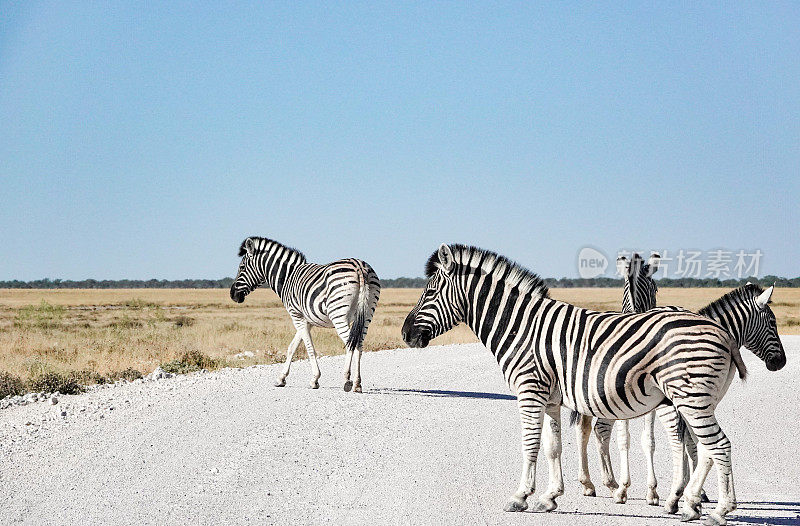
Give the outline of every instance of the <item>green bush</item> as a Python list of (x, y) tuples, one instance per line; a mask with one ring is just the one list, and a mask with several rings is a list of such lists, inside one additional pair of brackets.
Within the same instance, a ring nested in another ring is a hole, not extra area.
[(197, 350), (184, 352), (178, 359), (160, 365), (164, 371), (175, 374), (183, 374), (196, 371), (203, 369), (215, 369), (221, 367), (224, 362), (221, 360), (212, 358)]
[(108, 383), (109, 379), (106, 377), (92, 370), (84, 369), (85, 370), (74, 371), (70, 373), (73, 378), (81, 385), (102, 384)]
[(51, 371), (42, 374), (31, 379), (28, 385), (30, 391), (37, 392), (59, 392), (63, 394), (77, 394), (83, 392), (83, 388), (78, 381), (78, 377), (73, 373), (63, 373)]
[(19, 377), (6, 372), (0, 372), (0, 399), (10, 396), (23, 394), (24, 390), (24, 383)]

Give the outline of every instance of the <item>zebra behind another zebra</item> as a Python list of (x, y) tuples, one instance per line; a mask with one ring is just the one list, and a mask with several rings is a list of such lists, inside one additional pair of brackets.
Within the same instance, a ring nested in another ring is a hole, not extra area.
[[(763, 289), (757, 285), (747, 284), (724, 295), (700, 310), (699, 314), (717, 322), (733, 336), (739, 346), (748, 348), (766, 364), (768, 370), (777, 371), (786, 364), (786, 356), (778, 334), (775, 317), (768, 305), (774, 288)], [(679, 415), (673, 406), (663, 406), (655, 411), (668, 433), (673, 457), (673, 480), (670, 495), (665, 504), (666, 512), (676, 513), (679, 499), (687, 482), (690, 466), (697, 465), (697, 453), (695, 441), (689, 433), (683, 433)], [(634, 255), (633, 261), (627, 265), (623, 262), (625, 281), (637, 282), (640, 286), (632, 288), (640, 294), (630, 295), (626, 286), (623, 307), (630, 303), (638, 311), (655, 305), (655, 284), (651, 277), (655, 270), (648, 272), (647, 265), (641, 266), (641, 259)], [(604, 483), (610, 487), (616, 486), (608, 450), (611, 431), (615, 421), (598, 419), (595, 425)], [(642, 437), (642, 446), (648, 461), (648, 504), (658, 504), (653, 466), (654, 441), (652, 412), (645, 424)], [(582, 458), (580, 482), (584, 484), (585, 494), (593, 487), (584, 463), (591, 418), (581, 417), (582, 428), (577, 429), (578, 442)], [(624, 480), (628, 472), (627, 439), (618, 439), (621, 456), (621, 467)], [(618, 436), (627, 435), (627, 422), (621, 421)], [(615, 501), (622, 502), (616, 496), (626, 486), (622, 484), (615, 494)], [(691, 462), (687, 465), (684, 453), (684, 446)], [(679, 307), (661, 307), (660, 310), (675, 310)], [(637, 267), (646, 270), (637, 273)]]
[[(656, 307), (657, 286), (652, 277), (657, 271), (660, 258), (659, 254), (653, 253), (646, 263), (638, 254), (633, 254), (630, 262), (624, 256), (617, 259), (618, 273), (623, 276), (623, 290), (622, 313), (645, 312)], [(627, 502), (627, 490), (630, 485), (629, 454), (630, 434), (627, 420), (620, 420), (618, 426), (618, 446), (620, 454), (620, 484), (615, 480), (609, 453), (610, 437), (615, 420), (597, 419), (594, 427), (598, 452), (602, 464), (603, 484), (611, 490), (615, 502), (622, 503)], [(577, 420), (576, 433), (579, 450), (579, 481), (584, 487), (584, 495), (596, 496), (595, 488), (590, 478), (586, 448), (591, 430), (592, 417), (573, 412), (570, 418), (572, 424)], [(659, 499), (656, 489), (657, 483), (653, 461), (655, 447), (654, 428), (655, 411), (650, 411), (644, 418), (644, 425), (641, 442), (647, 460), (648, 478), (647, 504), (658, 505)], [(707, 501), (706, 493), (701, 493), (701, 500)]]
[(694, 430), (710, 456), (698, 465), (691, 479), (684, 507), (683, 521), (700, 518), (700, 490), (713, 461), (718, 470), (719, 504), (709, 518), (718, 524), (725, 524), (724, 516), (736, 507), (731, 465), (731, 444), (717, 422), (713, 411), (730, 384), (733, 368), (746, 375), (738, 348), (729, 334), (715, 323), (691, 312), (662, 310), (632, 314), (595, 312), (551, 299), (542, 278), (492, 252), (463, 245), (442, 245), (428, 260), (426, 271), (429, 281), (417, 305), (409, 312), (403, 327), (403, 339), (412, 347), (426, 347), (430, 340), (464, 321), (496, 358), (512, 391), (517, 395), (523, 433), (523, 469), (519, 487), (505, 507), (507, 511), (527, 510), (527, 499), (535, 490), (535, 470), (542, 432), (546, 433), (544, 448), (550, 467), (550, 483), (534, 509), (548, 512), (556, 508), (555, 498), (564, 493), (560, 461), (561, 447), (560, 408), (562, 404), (581, 413), (611, 419), (628, 419), (646, 414), (667, 400), (679, 408), (689, 427)]
[[(261, 285), (266, 285), (278, 295), (289, 314), (297, 332), (289, 345), (284, 370), (275, 384), (278, 388), (285, 386), (293, 355), (301, 340), (304, 342), (313, 370), (312, 388), (319, 388), (320, 372), (310, 332), (312, 326), (334, 328), (345, 345), (346, 355), (344, 374), (344, 391), (362, 392), (360, 364), (363, 342), (380, 296), (380, 284), (377, 274), (366, 262), (356, 259), (343, 259), (324, 265), (307, 263), (303, 253), (270, 239), (259, 237), (249, 237), (242, 242), (238, 253), (242, 259), (235, 279), (230, 290), (230, 297), (240, 304), (248, 294)], [(356, 369), (351, 382), (351, 368)]]

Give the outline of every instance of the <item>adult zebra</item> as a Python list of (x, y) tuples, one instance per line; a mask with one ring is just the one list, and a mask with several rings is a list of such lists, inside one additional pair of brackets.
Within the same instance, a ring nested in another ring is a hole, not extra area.
[[(465, 245), (442, 245), (429, 259), (425, 270), (429, 280), (418, 303), (407, 316), (402, 330), (404, 341), (412, 347), (425, 347), (430, 340), (464, 321), (496, 358), (511, 389), (516, 393), (522, 423), (523, 467), (520, 485), (505, 507), (507, 511), (527, 510), (527, 498), (534, 492), (536, 463), (543, 428), (549, 439), (544, 442), (550, 469), (550, 483), (535, 508), (546, 512), (556, 508), (555, 498), (564, 493), (561, 466), (560, 408), (562, 404), (581, 413), (611, 419), (626, 419), (643, 415), (668, 400), (681, 410), (688, 426), (694, 430), (717, 468), (720, 492), (718, 505), (709, 520), (724, 525), (724, 516), (736, 507), (731, 465), (731, 444), (714, 417), (714, 410), (730, 382), (734, 366), (744, 377), (745, 371), (738, 348), (725, 330), (706, 318), (688, 312), (670, 311), (625, 314), (595, 312), (551, 299), (542, 278), (494, 253)], [(687, 521), (700, 517), (699, 489), (712, 466), (702, 461), (692, 476), (682, 518)]]
[[(770, 372), (779, 370), (786, 365), (786, 356), (778, 334), (775, 317), (768, 305), (775, 287), (765, 289), (749, 283), (722, 296), (702, 309), (698, 313), (718, 323), (731, 334), (739, 346), (748, 348), (762, 360)], [(670, 494), (665, 504), (666, 512), (676, 513), (679, 499), (687, 482), (688, 471), (684, 451), (684, 445), (692, 466), (697, 464), (696, 444), (690, 433), (684, 433), (679, 413), (671, 406), (662, 406), (655, 411), (669, 435), (673, 458), (673, 480)], [(624, 274), (625, 280), (640, 283), (634, 290), (647, 292), (630, 296), (626, 287), (625, 297), (637, 311), (649, 307), (655, 303), (655, 285), (646, 266), (637, 265), (635, 256)], [(610, 487), (615, 484), (610, 459), (608, 444), (614, 421), (599, 419), (595, 424), (604, 482), (610, 481)], [(648, 504), (658, 504), (653, 466), (654, 440), (651, 413), (643, 431), (642, 444), (648, 463)], [(581, 459), (581, 474), (578, 479), (584, 484), (584, 494), (592, 486), (585, 463), (585, 453), (592, 419), (583, 416), (577, 433)], [(628, 442), (624, 436), (619, 442), (623, 483), (620, 490), (630, 484), (627, 451), (623, 451)], [(623, 421), (618, 436), (627, 434), (627, 422)], [(661, 307), (666, 310), (680, 309), (676, 307)], [(637, 266), (646, 270), (636, 273)], [(701, 499), (706, 500), (705, 495), (701, 491)]]
[[(380, 284), (377, 274), (366, 262), (356, 259), (343, 259), (324, 265), (307, 263), (303, 254), (276, 241), (261, 237), (249, 237), (242, 242), (239, 251), (241, 260), (235, 280), (230, 289), (230, 296), (236, 303), (242, 303), (247, 295), (262, 284), (276, 292), (290, 316), (297, 332), (288, 347), (285, 366), (275, 386), (285, 387), (293, 355), (301, 340), (304, 342), (313, 370), (312, 388), (319, 388), (320, 372), (310, 332), (312, 326), (334, 328), (345, 345), (346, 355), (344, 374), (344, 391), (362, 392), (360, 364), (363, 342), (380, 296)], [(350, 379), (354, 356), (354, 381)]]
[[(624, 256), (617, 259), (618, 273), (623, 276), (623, 296), (622, 313), (645, 312), (656, 307), (657, 286), (652, 277), (657, 271), (660, 258), (660, 254), (652, 253), (646, 264), (639, 254), (633, 254), (630, 262)], [(601, 460), (603, 477), (603, 484), (611, 490), (615, 502), (622, 503), (627, 502), (627, 490), (630, 485), (629, 454), (630, 434), (627, 420), (620, 420), (618, 428), (617, 442), (620, 454), (620, 484), (615, 480), (609, 452), (610, 438), (615, 421), (598, 418), (594, 427), (597, 443), (598, 454)], [(584, 495), (596, 496), (595, 488), (590, 479), (586, 449), (591, 431), (592, 417), (572, 412), (570, 419), (573, 424), (577, 419), (576, 433), (579, 450), (579, 481), (584, 487)], [(655, 410), (645, 414), (641, 444), (647, 460), (648, 478), (648, 493), (646, 499), (649, 505), (658, 505), (657, 482), (653, 461), (655, 447), (654, 430)], [(707, 502), (706, 493), (701, 493), (701, 500)]]

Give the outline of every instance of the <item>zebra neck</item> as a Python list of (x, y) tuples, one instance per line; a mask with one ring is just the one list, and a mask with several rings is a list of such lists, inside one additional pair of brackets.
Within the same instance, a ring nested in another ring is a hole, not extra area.
[(721, 326), (733, 337), (739, 347), (744, 346), (743, 338), (745, 319), (738, 317), (743, 313), (733, 310), (727, 309), (724, 311), (719, 311), (715, 310), (707, 313), (707, 317), (718, 323)]
[(262, 263), (265, 279), (264, 284), (272, 290), (281, 298), (283, 298), (288, 279), (297, 267), (303, 263), (303, 259), (299, 257), (296, 252), (281, 246), (275, 246), (266, 252)]
[(514, 287), (509, 287), (502, 281), (467, 284), (465, 288), (467, 305), (464, 320), (487, 349), (498, 358), (517, 338), (519, 331), (525, 330), (523, 326), (518, 327), (520, 316), (532, 320), (536, 315), (536, 311), (542, 307), (543, 302), (556, 302), (548, 298), (543, 298), (538, 291), (521, 291)]

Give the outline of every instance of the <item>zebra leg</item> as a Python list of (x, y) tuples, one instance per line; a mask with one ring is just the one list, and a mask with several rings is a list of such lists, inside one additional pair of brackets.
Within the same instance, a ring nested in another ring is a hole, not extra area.
[(310, 387), (314, 389), (319, 388), (319, 383), (318, 381), (321, 375), (316, 356), (309, 328), (307, 323), (303, 323), (301, 330), (302, 336), (312, 368), (312, 380), (310, 383)]
[(360, 393), (362, 392), (361, 379), (361, 374), (360, 367), (362, 351), (361, 344), (354, 352), (355, 364), (354, 363), (355, 371), (354, 388), (354, 392)]
[[(685, 473), (685, 479), (687, 484), (690, 476), (698, 462), (697, 453), (697, 443), (687, 428), (685, 439), (685, 446), (688, 457), (688, 468)], [(706, 503), (711, 502), (705, 491), (701, 488), (700, 498), (701, 496), (701, 502)]]
[(562, 444), (560, 414), (561, 404), (546, 407), (546, 416), (543, 427), (543, 435), (542, 448), (549, 465), (549, 484), (547, 489), (539, 498), (533, 509), (535, 511), (551, 511), (557, 508), (556, 498), (564, 494), (564, 486), (561, 462)]
[(620, 420), (617, 435), (618, 448), (620, 456), (620, 485), (613, 495), (615, 503), (625, 503), (627, 500), (627, 490), (631, 483), (630, 479), (629, 462), (629, 456), (630, 438), (628, 420)]
[[(672, 484), (669, 495), (664, 506), (666, 512), (670, 514), (675, 514), (678, 510), (678, 502), (683, 494), (688, 478), (689, 471), (684, 448), (685, 437), (680, 437), (678, 425), (680, 417), (673, 406), (662, 406), (657, 409), (656, 413), (668, 434), (670, 446), (672, 454), (673, 466)], [(688, 430), (686, 430), (686, 435), (689, 435)]]
[(542, 429), (542, 423), (544, 411), (544, 403), (527, 399), (519, 398), (518, 402), (521, 420), (523, 451), (523, 468), (519, 487), (506, 504), (503, 510), (511, 512), (522, 511), (528, 509), (527, 499), (535, 490), (535, 479), (537, 456), (539, 451)]
[(350, 329), (346, 320), (331, 320), (339, 337), (343, 341), (346, 352), (344, 367), (344, 378), (343, 391), (348, 392), (353, 388), (353, 383), (351, 380), (351, 368), (353, 356), (353, 351), (349, 349), (347, 343), (349, 339)]
[(657, 481), (654, 466), (654, 459), (655, 443), (654, 432), (655, 410), (644, 416), (644, 426), (641, 438), (641, 445), (647, 461), (648, 475), (648, 492), (646, 498), (648, 505), (657, 506), (659, 503), (659, 497), (656, 490), (657, 486)]
[[(363, 343), (366, 337), (374, 310), (377, 304), (377, 296), (374, 302), (370, 302), (370, 309), (368, 315), (366, 316), (362, 332), (362, 336), (359, 344), (355, 352), (354, 351), (355, 365), (354, 392), (362, 393), (361, 378), (361, 360), (363, 349)], [(379, 294), (379, 289), (376, 293)]]
[(289, 374), (293, 355), (299, 345), (302, 338), (302, 333), (298, 330), (292, 340), (287, 350), (286, 362), (282, 372), (275, 384), (276, 387), (284, 387), (286, 384), (286, 378)]
[(614, 490), (618, 489), (618, 484), (615, 479), (610, 453), (610, 445), (611, 433), (615, 422), (614, 420), (598, 419), (594, 426), (596, 444), (599, 458), (600, 458), (603, 481), (603, 485), (607, 487), (611, 492), (613, 497)]
[(585, 415), (579, 415), (578, 423), (575, 427), (576, 433), (576, 441), (578, 445), (579, 455), (579, 473), (578, 480), (584, 488), (583, 492), (585, 496), (596, 496), (596, 492), (589, 473), (588, 465), (587, 448), (591, 431), (592, 417)]
[(714, 511), (709, 514), (704, 524), (717, 526), (726, 524), (725, 515), (736, 509), (736, 500), (733, 482), (731, 458), (731, 445), (730, 441), (718, 424), (714, 414), (699, 415), (690, 409), (683, 408), (683, 415), (690, 427), (694, 430), (702, 430), (702, 433), (693, 432), (698, 439), (699, 460), (686, 488), (684, 499), (683, 521), (699, 518), (700, 514), (701, 499), (700, 494), (704, 482), (712, 466), (716, 464), (718, 480), (718, 503)]

